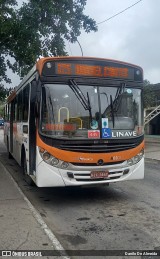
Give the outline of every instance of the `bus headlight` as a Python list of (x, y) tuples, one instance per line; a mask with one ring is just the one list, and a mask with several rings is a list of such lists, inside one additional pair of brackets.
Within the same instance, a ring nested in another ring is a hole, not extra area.
[(63, 161), (61, 165), (62, 170), (63, 169), (65, 169), (70, 165), (68, 164), (70, 163), (66, 162)]
[(57, 158), (53, 157), (52, 157), (51, 161), (51, 165), (55, 166), (58, 165), (59, 161)]
[(128, 166), (131, 166), (137, 163), (143, 158), (144, 154), (144, 149), (143, 149), (139, 152), (141, 153), (139, 153), (135, 156), (132, 158), (128, 160), (127, 161)]
[(44, 162), (45, 162), (55, 167), (62, 168), (62, 169), (66, 169), (69, 165), (69, 163), (59, 159), (53, 156), (45, 150), (41, 148), (39, 148), (39, 152)]

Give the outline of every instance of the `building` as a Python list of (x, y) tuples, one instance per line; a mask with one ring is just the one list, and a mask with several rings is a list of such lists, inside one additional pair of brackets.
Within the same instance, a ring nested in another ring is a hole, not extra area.
[(144, 111), (145, 123), (145, 134), (150, 135), (160, 135), (160, 83), (152, 85), (150, 85), (151, 89), (151, 93), (154, 94), (154, 99), (152, 103), (151, 107), (147, 108), (146, 107)]

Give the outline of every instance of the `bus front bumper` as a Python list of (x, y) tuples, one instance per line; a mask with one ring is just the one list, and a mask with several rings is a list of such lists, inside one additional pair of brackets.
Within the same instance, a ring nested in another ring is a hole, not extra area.
[[(143, 179), (144, 177), (144, 156), (138, 163), (131, 166), (123, 166), (123, 164), (119, 165), (118, 164), (114, 165), (105, 166), (88, 168), (86, 167), (76, 167), (75, 170), (65, 170), (58, 168), (56, 168), (48, 164), (47, 164), (43, 161), (41, 161), (37, 167), (36, 180), (36, 182), (37, 186), (42, 187), (56, 187), (71, 186), (94, 185), (98, 185), (129, 180)], [(100, 172), (104, 172), (102, 173), (108, 172), (107, 176), (103, 178), (101, 175), (98, 179), (97, 176)], [(96, 177), (91, 177), (91, 173), (95, 172)]]

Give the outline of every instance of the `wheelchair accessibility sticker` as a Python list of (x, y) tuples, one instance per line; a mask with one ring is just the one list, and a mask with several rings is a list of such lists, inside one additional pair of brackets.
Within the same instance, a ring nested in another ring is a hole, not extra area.
[(112, 136), (112, 132), (110, 128), (102, 128), (102, 138), (111, 138)]

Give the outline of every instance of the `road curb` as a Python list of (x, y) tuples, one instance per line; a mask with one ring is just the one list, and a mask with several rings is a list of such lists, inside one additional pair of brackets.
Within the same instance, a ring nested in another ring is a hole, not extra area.
[(62, 255), (61, 258), (66, 259), (70, 259), (70, 258), (65, 251), (65, 250), (56, 237), (53, 233), (48, 227), (39, 213), (34, 207), (25, 195), (16, 182), (9, 172), (5, 167), (1, 161), (0, 160), (0, 164), (3, 168), (6, 174), (11, 180), (16, 188), (19, 192), (27, 204), (33, 216), (39, 224), (41, 228), (45, 233), (52, 243), (54, 250), (58, 251), (60, 255), (62, 250), (63, 257)]

